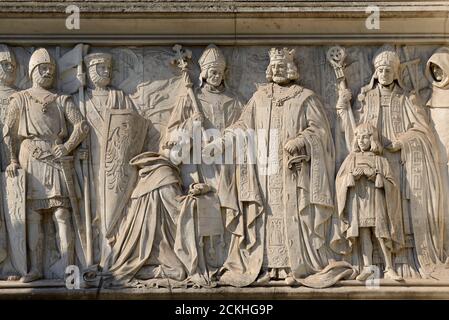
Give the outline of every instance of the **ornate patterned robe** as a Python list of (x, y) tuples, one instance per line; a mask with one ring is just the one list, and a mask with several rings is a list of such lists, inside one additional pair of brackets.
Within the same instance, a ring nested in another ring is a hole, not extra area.
[[(220, 281), (236, 286), (246, 286), (255, 281), (261, 269), (276, 268), (289, 268), (294, 278), (298, 279), (318, 271), (327, 263), (328, 251), (325, 243), (328, 227), (334, 206), (333, 193), (334, 161), (334, 147), (329, 124), (322, 105), (312, 91), (294, 84), (284, 88), (272, 83), (259, 88), (245, 107), (241, 117), (230, 129), (255, 130), (256, 137), (257, 157), (255, 165), (245, 164), (237, 166), (236, 174), (229, 177), (220, 189), (227, 197), (223, 196), (222, 205), (228, 208), (228, 215), (233, 215), (227, 226), (233, 233), (229, 256), (224, 266), (224, 273)], [(290, 139), (302, 137), (306, 144), (305, 153), (310, 156), (310, 162), (303, 162), (301, 170), (290, 169), (288, 161), (293, 157), (284, 150), (284, 146)]]
[[(205, 117), (203, 125), (204, 129), (216, 129), (219, 133), (223, 133), (224, 129), (234, 123), (239, 117), (241, 113), (242, 104), (236, 95), (229, 90), (225, 89), (222, 91), (213, 88), (206, 83), (203, 88), (198, 88), (195, 92), (198, 105)], [(183, 183), (185, 189), (192, 183), (199, 181), (194, 181), (194, 173), (198, 171), (204, 181), (216, 189), (217, 189), (222, 166), (213, 164), (209, 165), (204, 163), (198, 164), (183, 164), (181, 168)], [(175, 130), (185, 130), (190, 134), (193, 129), (193, 124), (191, 120), (193, 113), (192, 101), (188, 95), (182, 95), (179, 99), (171, 115), (168, 127), (168, 135)]]
[[(359, 228), (364, 227), (373, 227), (376, 238), (383, 238), (390, 249), (395, 250), (404, 246), (404, 236), (400, 194), (398, 182), (392, 172), (388, 162), (384, 157), (368, 152), (351, 152), (341, 166), (336, 178), (336, 187), (337, 211), (339, 218), (339, 230), (335, 233), (336, 237), (331, 240), (331, 247), (336, 251), (344, 255), (353, 250), (353, 245), (359, 236)], [(369, 163), (377, 173), (375, 179), (371, 182), (365, 175), (356, 181), (352, 174), (358, 163), (357, 157), (363, 157), (360, 162)]]
[[(414, 270), (425, 276), (431, 273), (435, 265), (440, 263), (444, 259), (443, 246), (443, 229), (445, 217), (441, 194), (443, 189), (440, 170), (438, 152), (434, 152), (436, 141), (434, 134), (431, 130), (425, 108), (414, 103), (414, 96), (407, 93), (394, 82), (392, 90), (381, 89), (379, 85), (374, 85), (374, 79), (371, 84), (363, 88), (355, 115), (357, 123), (370, 122), (373, 126), (377, 127), (381, 136), (381, 143), (385, 147), (395, 140), (401, 141), (404, 147), (398, 152), (390, 152), (384, 148), (384, 154), (400, 184), (405, 235), (405, 244), (407, 248), (414, 248), (414, 254), (417, 258), (407, 256), (406, 250), (399, 252), (395, 259), (399, 273), (405, 277), (412, 277)], [(347, 113), (341, 113), (343, 128), (350, 131)]]

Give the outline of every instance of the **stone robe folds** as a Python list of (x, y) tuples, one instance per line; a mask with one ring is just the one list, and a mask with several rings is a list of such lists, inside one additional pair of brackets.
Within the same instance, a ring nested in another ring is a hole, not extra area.
[[(9, 99), (11, 95), (17, 92), (18, 91), (13, 88), (1, 85), (0, 86), (0, 132), (2, 132), (5, 121), (7, 114), (9, 103)], [(6, 168), (9, 163), (9, 160), (7, 156), (8, 154), (4, 144), (3, 142), (0, 146), (1, 171), (5, 171)]]
[[(381, 142), (384, 148), (395, 140), (401, 141), (403, 146), (399, 152), (390, 152), (385, 149), (383, 153), (400, 182), (405, 236), (405, 246), (414, 250), (416, 257), (409, 256), (404, 250), (396, 255), (395, 259), (398, 273), (405, 277), (413, 277), (415, 269), (423, 276), (428, 276), (433, 270), (436, 264), (440, 263), (444, 256), (443, 247), (443, 229), (445, 221), (445, 215), (443, 205), (441, 172), (438, 165), (439, 159), (438, 152), (435, 152), (436, 140), (434, 135), (430, 128), (429, 121), (424, 108), (415, 104), (413, 95), (408, 95), (395, 83), (393, 89), (386, 93), (386, 99), (378, 85), (374, 85), (374, 78), (371, 83), (362, 89), (360, 105), (356, 109), (355, 117), (358, 123), (364, 123), (368, 122), (377, 127), (381, 136)], [(340, 114), (344, 130), (351, 130), (346, 111)]]
[[(376, 237), (384, 239), (390, 250), (401, 248), (404, 244), (404, 236), (401, 206), (400, 190), (397, 179), (393, 174), (386, 159), (380, 156), (371, 153), (375, 166), (373, 169), (377, 172), (375, 181), (371, 181), (363, 175), (359, 180), (355, 180), (352, 173), (356, 166), (355, 158), (362, 153), (352, 152), (344, 161), (337, 175), (336, 180), (337, 192), (336, 190), (337, 207), (340, 225), (338, 231), (335, 235), (340, 235), (336, 238), (331, 240), (331, 248), (335, 251), (341, 254), (346, 254), (352, 251), (354, 243), (359, 236), (359, 228), (363, 226), (362, 218), (372, 217), (374, 220), (373, 230)], [(346, 238), (349, 242), (345, 241)]]
[(178, 218), (181, 205), (178, 197), (182, 194), (180, 184), (179, 169), (165, 158), (155, 153), (147, 152), (137, 156), (131, 160), (131, 164), (139, 168), (139, 179), (136, 187), (133, 192), (130, 207), (118, 233), (116, 242), (112, 249), (107, 265), (109, 270), (112, 274), (115, 283), (122, 284), (134, 278), (141, 279), (167, 278), (180, 281), (184, 279), (186, 275), (183, 265), (175, 254), (174, 249)]
[[(229, 90), (225, 89), (222, 91), (213, 88), (206, 83), (203, 88), (199, 88), (194, 92), (198, 105), (204, 116), (204, 121), (202, 124), (204, 129), (217, 129), (219, 134), (223, 132), (225, 128), (233, 124), (239, 117), (241, 113), (242, 105), (237, 96)], [(203, 182), (208, 184), (217, 190), (219, 182), (222, 166), (218, 164), (193, 164), (192, 162), (182, 164), (181, 171), (185, 192), (191, 183), (198, 182)], [(168, 126), (168, 139), (170, 139), (170, 134), (177, 130), (184, 130), (193, 139), (193, 124), (191, 116), (194, 114), (191, 98), (187, 95), (181, 95), (179, 98), (170, 118)], [(203, 181), (195, 181), (196, 175), (200, 174)]]
[[(447, 194), (449, 191), (449, 130), (448, 124), (449, 120), (449, 47), (442, 47), (437, 50), (429, 59), (426, 66), (426, 74), (427, 78), (432, 84), (432, 94), (429, 100), (426, 104), (430, 111), (431, 122), (436, 132), (436, 137), (440, 153), (440, 163), (441, 171), (444, 175), (443, 180), (445, 188), (443, 194)], [(437, 81), (433, 76), (431, 68), (431, 64), (435, 64), (442, 70), (444, 74), (441, 81)], [(449, 225), (448, 220), (445, 221), (444, 248), (447, 254), (449, 250)], [(446, 198), (446, 202), (445, 207), (449, 201)]]
[[(7, 229), (6, 223), (2, 222), (6, 219), (3, 205), (0, 209), (1, 218), (0, 229), (0, 278), (12, 274), (16, 274), (17, 272), (13, 266), (11, 259), (10, 247), (7, 243), (13, 240), (13, 235)], [(3, 128), (7, 114), (9, 103), (9, 99), (11, 95), (17, 92), (15, 89), (7, 86), (0, 85), (0, 132), (3, 132)], [(6, 168), (9, 163), (9, 159), (7, 150), (3, 141), (0, 145), (0, 161), (1, 171), (4, 172)], [(6, 201), (6, 196), (4, 196), (2, 201)]]
[[(255, 130), (256, 137), (254, 145), (257, 149), (256, 165), (238, 164), (236, 174), (223, 179), (220, 190), (222, 205), (228, 208), (228, 216), (227, 229), (232, 231), (233, 235), (229, 255), (223, 269), (222, 282), (235, 286), (246, 286), (255, 281), (263, 266), (269, 243), (268, 238), (284, 241), (283, 247), (287, 249), (287, 267), (291, 269), (292, 275), (296, 280), (318, 271), (327, 264), (328, 254), (326, 243), (328, 228), (333, 211), (334, 146), (329, 125), (323, 107), (313, 92), (298, 85), (292, 85), (283, 89), (273, 83), (260, 87), (246, 106), (239, 120), (230, 128), (235, 135), (236, 129), (247, 130)], [(275, 210), (274, 206), (270, 208), (266, 199), (269, 192), (267, 180), (275, 178), (279, 176), (282, 192), (279, 196), (282, 207), (281, 214), (283, 228), (279, 229), (276, 236), (266, 234), (268, 213)], [(300, 172), (288, 168), (288, 161), (293, 157), (282, 148), (288, 140), (299, 137), (304, 138), (306, 154), (310, 156), (310, 162), (304, 162)], [(269, 142), (270, 129), (278, 126), (270, 120), (274, 108), (280, 108), (279, 117), (275, 121), (282, 121), (278, 135), (279, 149), (274, 154), (261, 146), (274, 146), (278, 142)], [(264, 163), (267, 158), (272, 163), (279, 163), (280, 172), (270, 171)], [(275, 96), (274, 89), (282, 89), (282, 93)]]
[[(188, 190), (191, 183), (205, 182), (212, 188), (212, 192), (198, 200), (194, 197), (188, 195), (181, 219), (186, 220), (195, 219), (197, 225), (196, 240), (199, 247), (195, 249), (193, 244), (184, 248), (179, 248), (186, 265), (195, 265), (188, 269), (191, 281), (202, 286), (210, 286), (214, 276), (226, 260), (231, 234), (225, 230), (226, 220), (225, 210), (220, 210), (220, 196), (217, 192), (220, 181), (223, 175), (228, 174), (228, 166), (222, 165), (224, 157), (220, 163), (206, 164), (203, 158), (200, 163), (193, 163), (192, 153), (202, 142), (194, 139), (192, 147), (189, 151), (190, 163), (184, 161), (180, 166), (184, 193)], [(219, 139), (225, 128), (234, 123), (240, 116), (242, 105), (237, 96), (227, 89), (220, 90), (206, 84), (194, 92), (199, 107), (204, 116), (203, 129), (208, 130), (209, 135)], [(180, 130), (187, 134), (189, 139), (193, 137), (195, 132), (192, 117), (194, 112), (190, 96), (181, 94), (170, 118), (166, 138), (176, 138), (176, 131)], [(207, 226), (200, 221), (208, 221)], [(205, 227), (197, 228), (201, 224)], [(202, 149), (198, 148), (200, 154)], [(209, 129), (214, 129), (214, 133)]]

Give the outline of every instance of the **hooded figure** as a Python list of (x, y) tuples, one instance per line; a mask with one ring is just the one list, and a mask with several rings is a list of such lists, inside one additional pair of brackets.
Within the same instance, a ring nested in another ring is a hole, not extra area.
[[(449, 157), (449, 131), (448, 127), (449, 115), (449, 47), (440, 47), (429, 59), (426, 66), (426, 76), (432, 85), (432, 94), (426, 105), (429, 107), (431, 120), (436, 132), (437, 145), (440, 151), (440, 166), (443, 177), (445, 190), (443, 194), (447, 194), (449, 187), (449, 171), (448, 167)], [(445, 228), (444, 248), (446, 252), (449, 248), (449, 240), (447, 236), (449, 231), (448, 223), (446, 223)]]

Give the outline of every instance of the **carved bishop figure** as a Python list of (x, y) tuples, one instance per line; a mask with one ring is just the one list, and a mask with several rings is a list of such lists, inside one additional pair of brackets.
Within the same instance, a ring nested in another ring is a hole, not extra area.
[[(441, 171), (439, 167), (439, 156), (435, 149), (436, 139), (430, 127), (425, 108), (417, 104), (414, 95), (402, 88), (399, 81), (399, 75), (400, 59), (394, 50), (387, 47), (381, 49), (374, 59), (375, 72), (369, 84), (363, 87), (358, 97), (354, 115), (357, 123), (370, 123), (379, 129), (381, 144), (384, 148), (384, 155), (391, 167), (391, 171), (396, 175), (400, 185), (405, 234), (405, 248), (398, 253), (395, 258), (395, 265), (397, 273), (404, 278), (417, 277), (429, 277), (435, 267), (444, 258), (443, 243), (444, 208), (443, 207)], [(349, 119), (350, 105), (350, 92), (346, 91), (341, 92), (337, 105), (337, 110), (343, 130), (353, 132)]]
[[(229, 126), (237, 120), (241, 112), (242, 105), (239, 99), (225, 84), (226, 60), (221, 50), (214, 45), (209, 45), (204, 51), (198, 62), (201, 68), (200, 79), (200, 85), (193, 94), (188, 94), (191, 90), (187, 89), (187, 94), (181, 96), (171, 115), (167, 131), (167, 138), (175, 140), (167, 142), (172, 147), (175, 143), (177, 134), (182, 132), (192, 139), (194, 144), (189, 155), (196, 153), (200, 161), (196, 162), (194, 154), (189, 163), (183, 162), (181, 166), (181, 173), (184, 191), (189, 190), (194, 183), (205, 183), (210, 187), (211, 193), (198, 200), (196, 217), (198, 240), (198, 260), (190, 254), (185, 254), (185, 265), (191, 264), (188, 260), (197, 260), (198, 264), (196, 275), (202, 274), (194, 281), (201, 285), (210, 285), (211, 281), (216, 280), (216, 273), (223, 264), (226, 258), (226, 254), (230, 239), (230, 233), (225, 230), (228, 221), (225, 210), (220, 209), (220, 198), (217, 193), (219, 182), (223, 175), (229, 174), (226, 167), (222, 165), (225, 160), (216, 158), (205, 160), (207, 156), (201, 157), (201, 146), (204, 140), (220, 137), (225, 128)], [(181, 215), (182, 220), (194, 219), (192, 211), (183, 212), (192, 217)], [(200, 134), (199, 140), (196, 133)]]

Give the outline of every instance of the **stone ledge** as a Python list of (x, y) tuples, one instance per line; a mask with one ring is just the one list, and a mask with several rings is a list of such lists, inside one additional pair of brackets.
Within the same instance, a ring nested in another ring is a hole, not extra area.
[(368, 15), (365, 11), (368, 2), (363, 1), (340, 2), (330, 1), (289, 1), (281, 3), (277, 1), (164, 1), (74, 1), (80, 5), (80, 30), (67, 30), (65, 8), (70, 1), (45, 1), (33, 2), (5, 1), (0, 6), (0, 41), (12, 44), (65, 44), (70, 45), (80, 42), (87, 42), (93, 45), (170, 45), (177, 43), (202, 45), (212, 43), (219, 45), (308, 45), (328, 45), (338, 43), (343, 45), (358, 44), (406, 43), (411, 44), (446, 44), (449, 40), (449, 1), (411, 1), (371, 2), (379, 6), (381, 11), (381, 24), (379, 30), (368, 30), (365, 24)]
[(24, 1), (3, 1), (0, 7), (0, 14), (35, 14), (43, 16), (48, 14), (55, 15), (65, 15), (65, 8), (71, 4), (77, 5), (83, 14), (100, 14), (104, 17), (108, 14), (122, 14), (150, 13), (189, 14), (200, 13), (215, 14), (226, 13), (245, 14), (252, 13), (256, 14), (267, 13), (296, 14), (312, 15), (329, 13), (332, 17), (339, 14), (360, 15), (365, 16), (366, 6), (376, 4), (383, 14), (393, 14), (406, 15), (412, 13), (421, 15), (425, 13), (439, 13), (446, 14), (449, 10), (449, 4), (445, 1), (436, 1), (432, 0), (424, 1), (321, 1), (200, 1), (156, 1), (151, 1)]
[(101, 289), (93, 288), (89, 289), (71, 290), (65, 289), (62, 281), (45, 280), (34, 283), (32, 288), (30, 284), (25, 284), (0, 282), (0, 299), (125, 299), (153, 300), (172, 299), (183, 299), (190, 300), (195, 299), (218, 300), (235, 299), (258, 300), (335, 299), (440, 299), (449, 300), (449, 282), (443, 282), (420, 280), (413, 280), (397, 283), (390, 281), (381, 280), (379, 288), (367, 288), (364, 284), (357, 281), (341, 281), (337, 287), (322, 289), (315, 289), (304, 287), (287, 287), (279, 284), (269, 287), (248, 287), (244, 288), (222, 287), (207, 289), (196, 289), (192, 288), (184, 289), (177, 288), (173, 289), (160, 288), (156, 289)]

